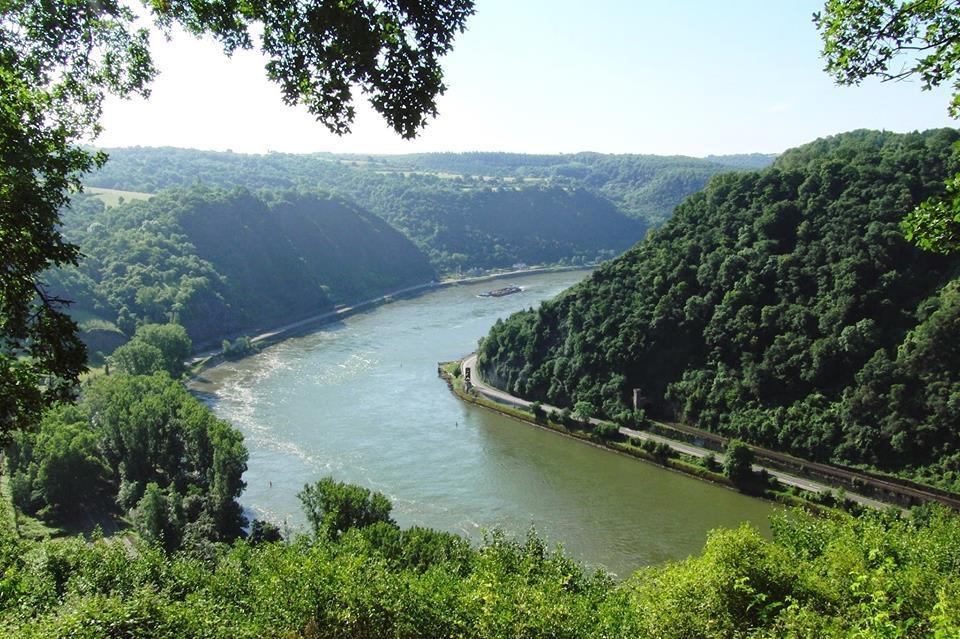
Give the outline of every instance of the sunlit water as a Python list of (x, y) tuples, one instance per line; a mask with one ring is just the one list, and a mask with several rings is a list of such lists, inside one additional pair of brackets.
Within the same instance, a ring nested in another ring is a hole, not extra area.
[(386, 305), (307, 335), (272, 346), (256, 356), (207, 370), (204, 382), (193, 385), (220, 416), (232, 422), (244, 435), (250, 455), (246, 490), (241, 500), (249, 514), (295, 528), (303, 524), (296, 493), (307, 483), (327, 475), (382, 491), (394, 502), (394, 516), (402, 526), (417, 524), (461, 533), (475, 539), (494, 527), (521, 537), (532, 525), (553, 544), (558, 543), (587, 566), (602, 566), (623, 576), (639, 566), (699, 553), (710, 529), (749, 521), (764, 530), (772, 506), (720, 487), (534, 428), (461, 402), (452, 395), (437, 374), (437, 362), (458, 358), (473, 350), (496, 319), (551, 297), (584, 277), (584, 272), (566, 272), (515, 278), (524, 292), (500, 298), (477, 298), (479, 292), (504, 285), (500, 282), (454, 287)]

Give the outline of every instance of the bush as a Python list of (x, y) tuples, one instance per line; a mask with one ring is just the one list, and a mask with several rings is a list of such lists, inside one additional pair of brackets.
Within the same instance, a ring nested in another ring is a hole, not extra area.
[(312, 529), (315, 538), (337, 540), (348, 530), (372, 525), (380, 522), (395, 526), (391, 516), (392, 504), (382, 493), (376, 492), (354, 485), (336, 481), (331, 477), (325, 477), (312, 484), (307, 484), (297, 495)]
[(13, 474), (10, 478), (10, 484), (11, 496), (13, 504), (23, 512), (31, 515), (34, 511), (34, 501), (32, 495), (32, 483), (29, 475), (25, 472), (21, 471)]
[(721, 468), (714, 454), (710, 453), (702, 459), (702, 463), (703, 467), (712, 472), (716, 472)]
[(546, 417), (546, 413), (542, 407), (542, 405), (539, 401), (535, 401), (530, 405), (530, 409), (535, 421), (539, 423), (544, 422)]
[(643, 408), (634, 410), (625, 410), (620, 412), (617, 416), (616, 420), (620, 425), (633, 430), (645, 430), (649, 425), (649, 421)]
[(270, 543), (277, 542), (282, 540), (282, 536), (279, 528), (273, 523), (257, 519), (254, 519), (251, 525), (247, 540), (251, 545), (257, 545), (263, 543)]
[(591, 435), (596, 439), (609, 440), (619, 439), (620, 434), (617, 425), (607, 422), (603, 422), (593, 427)]
[(242, 336), (231, 342), (226, 339), (222, 341), (221, 350), (221, 354), (228, 359), (237, 359), (251, 355), (259, 351), (257, 345), (253, 343), (250, 337), (246, 336)]
[(753, 477), (752, 465), (754, 460), (754, 455), (751, 449), (742, 441), (735, 439), (731, 439), (728, 443), (726, 450), (726, 455), (724, 465), (724, 471), (728, 478), (735, 483), (747, 481)]
[(671, 457), (675, 456), (674, 450), (667, 444), (663, 442), (656, 442), (653, 447), (652, 453), (657, 457), (663, 459), (667, 459)]
[(574, 414), (578, 420), (585, 423), (589, 423), (590, 419), (596, 415), (596, 407), (591, 403), (587, 401), (577, 401), (574, 407)]

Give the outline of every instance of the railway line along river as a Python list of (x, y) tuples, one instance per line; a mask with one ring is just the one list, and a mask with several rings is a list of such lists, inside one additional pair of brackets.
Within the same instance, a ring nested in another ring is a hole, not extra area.
[(422, 525), (458, 532), (479, 540), (484, 531), (498, 527), (519, 538), (532, 526), (552, 544), (562, 543), (568, 553), (588, 566), (601, 566), (622, 576), (643, 565), (699, 553), (710, 529), (748, 521), (765, 531), (772, 504), (547, 432), (459, 401), (436, 374), (436, 362), (458, 358), (475, 349), (478, 340), (497, 319), (555, 295), (584, 277), (586, 272), (573, 271), (514, 278), (524, 291), (503, 297), (479, 298), (491, 283), (456, 286), (388, 304), (272, 346), (254, 356), (207, 370), (192, 386), (217, 412), (243, 432), (250, 456), (242, 502), (251, 515), (295, 528), (303, 524), (296, 493), (306, 484), (327, 475), (384, 492), (394, 503), (394, 517), (401, 526)]

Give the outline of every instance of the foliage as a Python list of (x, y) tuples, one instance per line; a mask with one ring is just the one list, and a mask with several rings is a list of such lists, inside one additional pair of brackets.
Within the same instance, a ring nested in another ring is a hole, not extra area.
[(723, 468), (726, 476), (735, 483), (743, 482), (749, 479), (753, 476), (753, 472), (752, 468), (754, 457), (752, 450), (742, 441), (735, 439), (731, 439), (726, 446)]
[(536, 401), (530, 404), (530, 409), (535, 421), (541, 423), (545, 421), (547, 416), (545, 410), (542, 406), (542, 402)]
[(946, 181), (946, 190), (950, 197), (941, 199), (933, 198), (923, 202), (906, 217), (901, 225), (906, 238), (925, 250), (948, 254), (960, 250), (960, 173)]
[(108, 319), (130, 335), (142, 324), (176, 322), (183, 326), (191, 339), (201, 344), (220, 344), (223, 337), (245, 330), (277, 326), (332, 310), (336, 303), (361, 300), (433, 279), (436, 275), (425, 258), (405, 237), (375, 216), (337, 198), (321, 193), (277, 192), (255, 195), (242, 189), (227, 191), (194, 186), (189, 189), (169, 191), (150, 200), (107, 209), (86, 202), (83, 209), (66, 217), (68, 236), (80, 245), (87, 256), (77, 269), (50, 273), (51, 289), (77, 300), (77, 310)]
[[(127, 4), (110, 0), (102, 2), (15, 0), (0, 5), (0, 149), (0, 255), (4, 276), (0, 282), (0, 436), (35, 423), (44, 406), (70, 397), (70, 388), (84, 368), (85, 354), (74, 323), (63, 311), (65, 300), (48, 292), (39, 276), (50, 267), (77, 264), (78, 247), (65, 241), (58, 228), (60, 210), (79, 189), (82, 175), (105, 161), (106, 155), (86, 151), (77, 144), (99, 134), (102, 105), (108, 93), (118, 96), (145, 95), (156, 72), (149, 54), (147, 27)], [(347, 132), (355, 116), (352, 89), (361, 89), (372, 105), (401, 136), (412, 137), (436, 111), (436, 97), (445, 91), (438, 59), (450, 50), (453, 38), (473, 11), (472, 0), (438, 0), (427, 5), (382, 3), (365, 0), (345, 3), (309, 2), (281, 6), (268, 1), (172, 0), (146, 3), (153, 22), (168, 32), (176, 24), (197, 36), (208, 34), (219, 40), (227, 54), (252, 47), (255, 33), (267, 58), (267, 76), (279, 84), (286, 104), (304, 104), (309, 112), (335, 132)]]
[(702, 463), (703, 467), (710, 471), (715, 472), (719, 469), (719, 465), (715, 455), (713, 453), (708, 454), (702, 458)]
[(394, 525), (390, 515), (393, 506), (384, 495), (355, 485), (335, 481), (332, 477), (325, 477), (312, 484), (308, 484), (297, 494), (315, 537), (320, 538), (338, 539), (351, 528), (360, 528), (379, 523)]
[(255, 353), (259, 350), (256, 344), (254, 344), (249, 336), (241, 336), (232, 341), (224, 339), (221, 345), (221, 354), (228, 359), (238, 359)]
[(263, 543), (272, 543), (282, 541), (282, 537), (280, 529), (273, 523), (255, 518), (251, 524), (247, 540), (252, 545), (257, 545)]
[(827, 62), (826, 70), (841, 84), (858, 84), (865, 79), (876, 76), (886, 81), (897, 81), (918, 76), (925, 91), (949, 82), (955, 90), (949, 111), (952, 117), (960, 117), (960, 78), (957, 74), (960, 57), (960, 8), (950, 2), (887, 0), (827, 0), (823, 11), (815, 14), (814, 21), (820, 31), (824, 44), (822, 53)]
[(619, 429), (617, 425), (609, 422), (601, 422), (601, 423), (594, 425), (591, 432), (591, 435), (597, 438), (605, 440), (618, 439), (620, 438)]
[(192, 343), (185, 329), (178, 324), (168, 323), (170, 324), (145, 324), (138, 327), (134, 335), (133, 341), (140, 341), (155, 347), (160, 351), (162, 358), (162, 369), (169, 373), (173, 377), (177, 377), (184, 372), (184, 362), (192, 353)]
[(6, 473), (23, 484), (18, 505), (28, 513), (37, 513), (53, 521), (65, 521), (82, 513), (101, 514), (132, 512), (134, 525), (146, 538), (159, 541), (172, 551), (193, 532), (209, 525), (209, 538), (230, 540), (240, 535), (244, 519), (236, 501), (245, 486), (241, 478), (246, 468), (247, 453), (240, 434), (227, 423), (218, 419), (183, 387), (162, 371), (151, 376), (112, 375), (99, 377), (88, 386), (77, 405), (62, 405), (47, 411), (37, 433), (18, 431), (6, 453)]
[[(191, 185), (198, 181), (223, 187), (243, 186), (252, 189), (322, 188), (336, 192), (388, 220), (414, 217), (414, 212), (405, 210), (410, 204), (432, 218), (426, 221), (445, 227), (444, 200), (450, 199), (452, 233), (461, 233), (458, 208), (475, 207), (492, 199), (488, 213), (497, 211), (496, 201), (521, 203), (513, 213), (526, 213), (522, 200), (535, 199), (538, 190), (588, 191), (592, 198), (581, 197), (573, 203), (600, 208), (593, 199), (611, 203), (618, 211), (641, 222), (641, 229), (660, 225), (683, 199), (703, 187), (712, 175), (725, 171), (766, 167), (774, 156), (712, 156), (706, 159), (674, 156), (579, 154), (567, 155), (539, 155), (504, 153), (439, 153), (381, 156), (320, 153), (308, 155), (272, 153), (267, 156), (166, 148), (109, 149), (111, 162), (87, 178), (89, 184), (155, 193), (166, 188)], [(419, 235), (416, 220), (411, 218), (404, 229), (418, 244), (430, 239), (428, 234)], [(500, 242), (515, 237), (510, 216), (498, 220), (498, 225), (506, 225), (498, 236)], [(418, 204), (420, 194), (435, 200), (430, 205)], [(473, 200), (468, 194), (483, 192), (486, 197)], [(530, 255), (524, 257), (530, 264), (538, 260)], [(489, 231), (496, 231), (497, 225), (488, 225)], [(530, 190), (530, 195), (516, 195)]]
[(931, 508), (906, 519), (890, 513), (815, 517), (798, 510), (774, 515), (771, 540), (749, 527), (711, 532), (701, 555), (678, 562), (644, 568), (619, 583), (601, 573), (589, 574), (559, 551), (550, 551), (534, 533), (516, 542), (495, 531), (476, 549), (455, 535), (421, 528), (402, 530), (383, 522), (345, 531), (338, 539), (301, 537), (295, 542), (221, 545), (206, 559), (187, 553), (167, 554), (139, 542), (70, 539), (30, 543), (0, 534), (0, 567), (5, 575), (0, 590), (0, 636), (24, 638), (47, 637), (149, 636), (158, 638), (295, 636), (306, 637), (623, 637), (758, 639), (773, 637), (949, 637), (960, 631), (960, 522), (954, 514)]
[(116, 349), (109, 359), (116, 371), (133, 375), (150, 375), (163, 370), (174, 377), (178, 377), (184, 372), (184, 361), (191, 354), (192, 343), (183, 327), (175, 324), (160, 325), (156, 324), (144, 324), (138, 328), (132, 340)]
[(918, 251), (903, 240), (898, 227), (902, 215), (930, 196), (942, 194), (942, 176), (954, 170), (955, 130), (902, 135), (861, 131), (819, 140), (784, 154), (772, 168), (759, 172), (722, 175), (678, 207), (672, 220), (621, 257), (600, 267), (586, 281), (539, 307), (497, 322), (481, 345), (479, 366), (487, 379), (497, 379), (521, 396), (568, 407), (585, 400), (613, 419), (631, 406), (631, 389), (641, 388), (652, 403), (647, 410), (762, 445), (813, 459), (867, 465), (960, 490), (960, 422), (960, 354), (954, 346), (960, 311), (957, 259)]
[(581, 400), (574, 405), (573, 413), (580, 421), (587, 422), (596, 415), (596, 409), (594, 405), (587, 401)]
[[(870, 77), (878, 77), (885, 81), (900, 81), (915, 77), (920, 79), (922, 90), (929, 90), (947, 82), (953, 89), (949, 112), (954, 119), (960, 116), (960, 7), (954, 2), (887, 0), (827, 0), (824, 11), (813, 16), (824, 43), (822, 54), (827, 62), (826, 70), (840, 84), (857, 84)], [(922, 248), (942, 253), (951, 253), (960, 249), (960, 204), (955, 194), (960, 177), (958, 173), (947, 181), (948, 191), (954, 195), (951, 199), (931, 198), (920, 204), (904, 221), (903, 227), (907, 238)]]

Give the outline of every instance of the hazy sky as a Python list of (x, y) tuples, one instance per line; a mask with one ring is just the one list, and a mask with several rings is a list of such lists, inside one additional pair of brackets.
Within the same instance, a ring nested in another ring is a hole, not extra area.
[(862, 127), (900, 131), (958, 125), (947, 117), (947, 91), (921, 92), (917, 82), (837, 88), (822, 70), (819, 39), (810, 19), (821, 3), (804, 0), (650, 1), (631, 0), (477, 0), (477, 11), (443, 63), (448, 90), (439, 103), (440, 114), (415, 141), (404, 141), (389, 130), (371, 109), (361, 106), (353, 134), (340, 138), (329, 133), (302, 110), (282, 105), (277, 87), (265, 79), (261, 55), (249, 51), (225, 58), (217, 44), (182, 35), (169, 42), (155, 37), (153, 49), (161, 73), (148, 100), (109, 101), (104, 116), (105, 131), (97, 141), (100, 146), (148, 145), (243, 151), (398, 153), (403, 152), (493, 150), (546, 153), (586, 151), (696, 155), (780, 151), (825, 135)]

